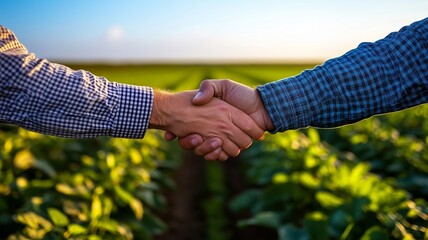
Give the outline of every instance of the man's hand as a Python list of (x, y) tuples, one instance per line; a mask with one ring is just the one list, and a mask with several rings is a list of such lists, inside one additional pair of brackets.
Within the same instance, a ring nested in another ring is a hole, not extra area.
[(203, 105), (209, 102), (214, 96), (236, 107), (244, 112), (254, 119), (255, 122), (265, 131), (273, 129), (273, 124), (269, 117), (262, 100), (257, 90), (236, 82), (229, 80), (204, 80), (201, 84), (198, 92), (192, 101), (196, 105)]
[(253, 119), (242, 111), (219, 99), (213, 99), (202, 106), (192, 104), (192, 99), (195, 95), (197, 91), (190, 91), (171, 94), (166, 92), (155, 91), (152, 113), (149, 128), (161, 129), (169, 132), (179, 137), (185, 137), (194, 134), (200, 135), (195, 138), (188, 139), (191, 146), (200, 142), (199, 136), (203, 139), (208, 139), (205, 144), (212, 143), (211, 147), (216, 147), (217, 158), (224, 159), (228, 156), (235, 156), (239, 154), (240, 150), (248, 148), (251, 144), (253, 139), (258, 139), (262, 137), (264, 132)]
[[(192, 100), (193, 104), (200, 106), (209, 102), (215, 97), (220, 99), (240, 109), (247, 114), (264, 130), (273, 130), (273, 124), (269, 117), (262, 100), (257, 90), (230, 80), (206, 80), (201, 83), (199, 91)], [(179, 142), (182, 147), (186, 149), (194, 149), (194, 152), (199, 155), (205, 155), (205, 158), (210, 160), (217, 159), (218, 156), (226, 154), (218, 148), (215, 148), (213, 142), (219, 141), (219, 139), (211, 138), (205, 139), (202, 144), (194, 144), (202, 142), (200, 136), (194, 135), (183, 137), (179, 137)], [(176, 137), (172, 134), (167, 132), (165, 135), (165, 139), (169, 141), (173, 140)]]

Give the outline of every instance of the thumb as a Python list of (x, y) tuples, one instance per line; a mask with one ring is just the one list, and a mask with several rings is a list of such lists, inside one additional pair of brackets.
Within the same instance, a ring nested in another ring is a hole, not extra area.
[(197, 93), (193, 99), (192, 98), (192, 103), (196, 105), (203, 105), (209, 102), (216, 94), (215, 90), (216, 88), (215, 81), (211, 80), (204, 80), (201, 84), (199, 89)]

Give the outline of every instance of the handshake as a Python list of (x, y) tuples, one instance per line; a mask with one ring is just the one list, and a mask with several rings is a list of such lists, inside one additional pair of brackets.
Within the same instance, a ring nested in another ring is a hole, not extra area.
[(252, 144), (253, 140), (262, 140), (264, 137), (264, 132), (273, 129), (273, 124), (269, 117), (262, 100), (257, 90), (229, 80), (206, 80), (201, 83), (199, 90), (181, 92), (177, 93), (169, 93), (155, 90), (152, 112), (150, 119), (149, 128), (165, 130), (165, 140), (170, 141), (178, 137), (181, 146), (185, 149), (192, 150), (198, 155), (203, 155), (206, 160), (226, 160), (230, 157), (234, 157), (238, 155), (240, 151), (246, 149)]

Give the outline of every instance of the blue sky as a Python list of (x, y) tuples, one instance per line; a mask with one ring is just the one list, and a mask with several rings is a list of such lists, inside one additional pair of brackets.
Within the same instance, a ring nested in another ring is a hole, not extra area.
[(129, 61), (168, 62), (184, 61), (191, 62), (225, 62), (230, 61), (247, 62), (290, 61), (321, 61), (338, 56), (355, 47), (362, 41), (374, 41), (415, 21), (428, 17), (428, 1), (424, 0), (401, 1), (395, 0), (324, 1), (306, 0), (296, 1), (278, 0), (262, 1), (258, 0), (174, 1), (170, 0), (142, 1), (79, 0), (69, 1), (37, 0), (0, 1), (0, 24), (14, 31), (27, 48), (38, 56), (54, 60), (69, 61), (110, 61), (125, 62)]

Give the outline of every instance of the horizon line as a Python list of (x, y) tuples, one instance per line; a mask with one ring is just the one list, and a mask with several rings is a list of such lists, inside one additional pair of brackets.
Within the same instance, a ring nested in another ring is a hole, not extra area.
[(220, 60), (210, 60), (206, 59), (202, 60), (195, 59), (183, 60), (105, 60), (87, 59), (83, 60), (71, 59), (56, 59), (50, 60), (49, 61), (58, 63), (76, 65), (142, 65), (245, 65), (280, 65), (284, 64), (291, 65), (317, 65), (321, 64), (325, 62), (325, 60), (317, 59), (309, 59), (305, 60), (301, 59), (296, 60), (286, 59), (279, 60), (277, 59), (248, 59), (226, 60), (228, 59)]

